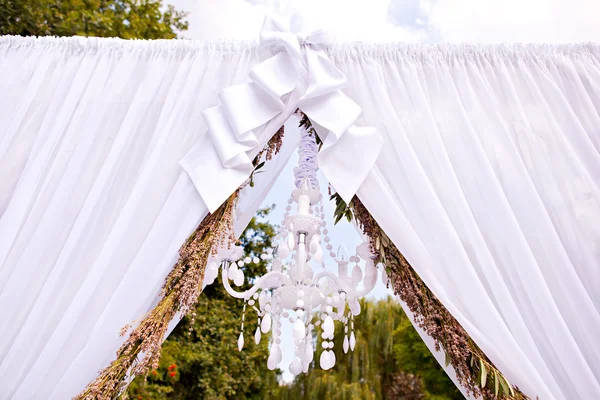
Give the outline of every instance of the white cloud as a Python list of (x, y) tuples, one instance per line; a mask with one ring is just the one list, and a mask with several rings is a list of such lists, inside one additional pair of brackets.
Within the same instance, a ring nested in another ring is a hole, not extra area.
[(486, 42), (490, 43), (509, 42), (532, 42), (549, 43), (595, 41), (600, 40), (600, 3), (596, 0), (437, 0), (430, 6), (429, 25), (436, 30), (442, 40), (446, 42)]
[(265, 8), (258, 6), (254, 6), (243, 0), (166, 0), (165, 2), (174, 5), (178, 10), (188, 11), (189, 30), (183, 33), (183, 37), (191, 39), (204, 40), (210, 40), (223, 38), (241, 40), (248, 40), (257, 39), (265, 13)]
[[(268, 12), (289, 16), (296, 11), (300, 14), (295, 28), (305, 32), (324, 27), (336, 34), (339, 40), (384, 41), (425, 41), (433, 32), (439, 40), (449, 42), (572, 42), (600, 40), (600, 1), (594, 0), (361, 0), (166, 0), (178, 8), (190, 11), (190, 30), (183, 36), (194, 39), (215, 39), (219, 38), (244, 39), (257, 39), (264, 16)], [(416, 13), (415, 3), (419, 4), (420, 12), (415, 18), (413, 26), (396, 27), (391, 21), (400, 21)]]
[(421, 41), (426, 35), (425, 29), (398, 27), (389, 22), (388, 8), (391, 0), (303, 0), (296, 3), (301, 4), (301, 9), (305, 22), (305, 29), (310, 30), (323, 27), (335, 33), (342, 40), (377, 41)]
[(388, 15), (389, 0), (292, 0), (288, 1), (266, 0), (167, 0), (179, 9), (189, 11), (190, 29), (182, 36), (193, 39), (215, 39), (220, 38), (243, 39), (257, 39), (264, 16), (268, 12), (283, 15), (288, 17), (296, 12), (296, 30), (307, 33), (316, 29), (325, 28), (335, 34), (341, 40), (382, 41), (419, 41), (426, 37), (425, 29), (417, 27), (413, 29), (398, 27), (389, 22)]

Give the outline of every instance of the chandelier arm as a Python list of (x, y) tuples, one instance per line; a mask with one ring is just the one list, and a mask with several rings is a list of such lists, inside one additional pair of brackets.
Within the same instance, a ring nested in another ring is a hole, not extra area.
[(339, 279), (340, 278), (331, 272), (327, 271), (322, 271), (313, 278), (313, 280), (315, 283), (317, 282), (323, 278), (328, 278), (333, 280), (337, 284), (347, 293), (354, 292), (355, 290)]
[(283, 279), (285, 283), (289, 283), (289, 279), (282, 273), (278, 271), (272, 271), (264, 275), (249, 289), (243, 292), (238, 292), (234, 290), (231, 286), (229, 282), (227, 269), (223, 268), (222, 271), (222, 282), (225, 289), (232, 297), (240, 299), (248, 299), (259, 289), (266, 289), (261, 286), (265, 281), (272, 277), (278, 277)]
[(356, 297), (363, 297), (365, 296), (373, 290), (376, 284), (375, 282), (370, 288), (364, 287), (363, 288), (361, 291), (357, 291), (355, 294)]
[(363, 297), (367, 294), (371, 292), (375, 286), (375, 283), (369, 287), (365, 287), (359, 291), (350, 287), (339, 279), (339, 277), (332, 273), (328, 271), (323, 271), (318, 274), (314, 277), (314, 281), (317, 282), (321, 279), (326, 277), (331, 279), (335, 281), (345, 292), (349, 294), (352, 293), (353, 297)]

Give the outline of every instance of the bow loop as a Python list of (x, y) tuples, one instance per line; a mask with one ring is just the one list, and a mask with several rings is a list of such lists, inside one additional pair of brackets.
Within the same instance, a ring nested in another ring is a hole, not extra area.
[[(252, 68), (245, 83), (225, 88), (218, 96), (219, 104), (203, 112), (213, 146), (207, 146), (206, 142), (198, 142), (180, 162), (211, 212), (217, 209), (223, 201), (245, 181), (253, 170), (251, 160), (291, 114), (299, 107), (311, 120), (324, 144), (318, 156), (319, 165), (326, 177), (346, 202), (350, 201), (370, 170), (382, 147), (382, 140), (378, 132), (372, 128), (359, 128), (353, 125), (361, 112), (361, 108), (341, 91), (346, 85), (346, 77), (328, 58), (326, 48), (332, 41), (331, 36), (323, 29), (304, 36), (291, 33), (284, 24), (274, 18), (266, 17), (260, 35), (260, 46), (275, 49), (275, 54)], [(356, 159), (362, 159), (362, 163), (357, 163)]]

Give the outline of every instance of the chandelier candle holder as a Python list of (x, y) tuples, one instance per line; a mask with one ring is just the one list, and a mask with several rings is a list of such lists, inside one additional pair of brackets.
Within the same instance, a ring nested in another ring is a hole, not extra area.
[[(289, 371), (295, 375), (307, 371), (314, 357), (313, 336), (317, 324), (322, 326), (322, 351), (319, 362), (322, 369), (327, 370), (335, 365), (336, 359), (333, 351), (334, 321), (340, 321), (344, 327), (343, 352), (353, 351), (356, 343), (353, 318), (361, 312), (359, 300), (374, 288), (377, 278), (377, 271), (368, 243), (364, 242), (357, 246), (355, 255), (348, 257), (346, 248), (342, 245), (335, 254), (328, 232), (317, 175), (317, 147), (314, 136), (303, 130), (299, 150), (299, 165), (294, 171), (296, 188), (291, 194), (280, 229), (276, 236), (276, 245), (261, 255), (261, 259), (271, 261), (271, 270), (254, 282), (251, 288), (243, 292), (238, 292), (232, 288), (230, 281), (237, 287), (242, 286), (245, 280), (241, 267), (251, 262), (260, 263), (259, 257), (243, 257), (243, 250), (239, 246), (220, 250), (206, 268), (204, 286), (213, 283), (220, 270), (224, 287), (231, 296), (244, 300), (241, 330), (238, 342), (240, 352), (244, 345), (244, 325), (247, 305), (255, 310), (258, 316), (258, 327), (254, 335), (255, 343), (259, 343), (262, 335), (271, 332), (272, 338), (267, 364), (269, 369), (274, 370), (282, 360), (281, 339), (282, 319), (287, 318), (293, 325), (293, 335), (295, 342), (295, 357), (289, 366)], [(325, 250), (337, 265), (337, 275), (325, 269)], [(292, 203), (296, 203), (296, 213), (291, 214)], [(361, 260), (365, 261), (364, 271), (359, 264)], [(315, 312), (319, 316), (313, 325)]]

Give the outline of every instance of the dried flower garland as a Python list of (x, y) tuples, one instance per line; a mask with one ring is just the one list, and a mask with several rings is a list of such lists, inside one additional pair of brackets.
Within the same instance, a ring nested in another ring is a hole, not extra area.
[[(407, 305), (415, 317), (415, 321), (434, 341), (436, 350), (444, 350), (446, 357), (446, 365), (452, 365), (459, 382), (468, 392), (486, 399), (508, 399), (523, 400), (528, 398), (517, 387), (512, 386), (475, 343), (464, 329), (423, 282), (408, 262), (356, 196), (348, 206), (335, 192), (330, 198), (336, 201), (334, 216), (335, 224), (345, 217), (350, 222), (354, 216), (364, 233), (369, 237), (372, 252), (377, 255), (377, 260), (386, 266), (394, 291)], [(316, 136), (317, 143), (321, 143), (317, 133), (306, 114), (300, 113), (300, 126), (309, 133)]]
[(403, 300), (414, 315), (416, 324), (426, 332), (434, 341), (436, 351), (444, 350), (446, 357), (446, 365), (452, 365), (459, 383), (471, 394), (488, 399), (508, 399), (523, 400), (528, 398), (516, 386), (512, 386), (509, 382), (487, 357), (458, 322), (428, 288), (394, 244), (356, 196), (348, 206), (336, 193), (330, 197), (336, 201), (335, 219), (339, 221), (343, 217), (355, 218), (362, 230), (369, 238), (371, 249), (377, 260), (385, 265), (395, 294)]
[[(146, 315), (138, 326), (134, 328), (126, 342), (118, 350), (116, 359), (110, 365), (100, 372), (98, 377), (85, 388), (75, 399), (80, 400), (110, 400), (123, 396), (128, 384), (127, 376), (146, 375), (151, 370), (157, 369), (160, 357), (162, 343), (171, 320), (178, 316), (182, 316), (193, 310), (201, 290), (206, 265), (209, 257), (219, 249), (231, 246), (237, 240), (233, 235), (233, 217), (239, 192), (239, 188), (214, 213), (208, 214), (180, 249), (178, 261), (167, 276), (161, 292), (158, 304)], [(253, 186), (253, 177), (257, 170), (263, 166), (265, 162), (259, 162), (264, 154), (267, 161), (280, 151), (285, 128), (281, 127), (265, 147), (256, 157), (253, 162), (255, 169), (247, 183)], [(123, 337), (133, 326), (127, 325), (120, 331)]]
[[(335, 193), (330, 198), (336, 201), (334, 216), (335, 224), (345, 217), (350, 222), (354, 216), (362, 230), (369, 238), (372, 252), (377, 255), (377, 260), (386, 266), (394, 291), (407, 305), (415, 317), (415, 321), (434, 341), (436, 351), (443, 350), (446, 356), (446, 366), (450, 365), (454, 368), (458, 381), (468, 392), (486, 399), (511, 399), (520, 400), (529, 399), (516, 386), (512, 386), (506, 378), (492, 363), (459, 323), (428, 288), (394, 244), (356, 196), (348, 206), (340, 196)], [(317, 136), (317, 142), (320, 142), (317, 133), (308, 117), (300, 112), (301, 117), (300, 126), (308, 132)]]

